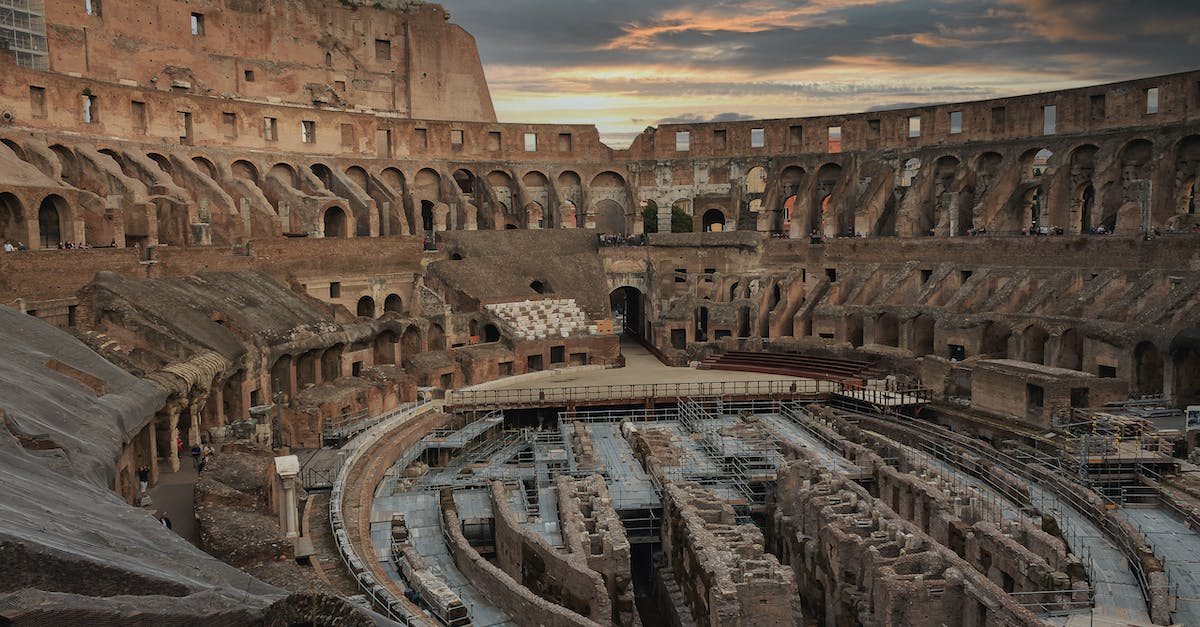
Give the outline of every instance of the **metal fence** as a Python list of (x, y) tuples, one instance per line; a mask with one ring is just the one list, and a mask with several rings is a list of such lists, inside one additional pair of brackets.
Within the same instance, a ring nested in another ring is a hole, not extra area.
[(449, 409), (467, 406), (507, 406), (558, 403), (570, 404), (585, 402), (627, 399), (633, 401), (654, 398), (676, 398), (715, 396), (760, 396), (815, 395), (841, 391), (841, 385), (835, 382), (808, 380), (772, 380), (764, 381), (695, 382), (681, 383), (627, 384), (621, 385), (485, 390), (458, 390), (447, 392), (446, 404)]

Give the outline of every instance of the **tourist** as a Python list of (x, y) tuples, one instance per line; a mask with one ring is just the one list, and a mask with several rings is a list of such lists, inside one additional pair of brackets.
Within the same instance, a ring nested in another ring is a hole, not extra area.
[(203, 452), (199, 444), (197, 444), (192, 447), (191, 452), (193, 459), (194, 467), (198, 472), (201, 468), (201, 459)]
[(7, 253), (14, 252), (15, 248), (10, 241), (6, 240), (3, 246), (3, 252)]
[(157, 516), (158, 519), (161, 524), (168, 529), (172, 529), (172, 524), (168, 514), (165, 512), (159, 512)]
[(151, 472), (151, 468), (147, 465), (138, 466), (137, 472), (140, 488), (139, 497), (144, 497), (147, 493)]

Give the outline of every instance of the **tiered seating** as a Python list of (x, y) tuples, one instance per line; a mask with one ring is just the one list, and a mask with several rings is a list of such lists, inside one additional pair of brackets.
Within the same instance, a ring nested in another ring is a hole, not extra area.
[(547, 300), (511, 302), (485, 305), (485, 309), (494, 315), (515, 340), (539, 340), (569, 337), (573, 335), (597, 335), (597, 326), (589, 324), (586, 316), (574, 299), (547, 299)]
[(704, 369), (744, 371), (784, 375), (832, 381), (867, 380), (882, 377), (885, 373), (870, 362), (830, 357), (824, 357), (794, 353), (781, 353), (732, 351), (724, 354), (711, 356), (703, 361), (697, 368)]

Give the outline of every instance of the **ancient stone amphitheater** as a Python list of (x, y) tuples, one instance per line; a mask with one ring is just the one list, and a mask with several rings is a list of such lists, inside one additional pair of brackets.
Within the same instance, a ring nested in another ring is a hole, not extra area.
[[(657, 126), (615, 151), (589, 126), (498, 123), (473, 39), (433, 3), (348, 1), (0, 0), (0, 237), (14, 248), (0, 255), (0, 624), (29, 625), (938, 625), (1200, 625), (1200, 499), (1185, 411), (1200, 408), (1200, 71), (1003, 99), (838, 116)], [(197, 474), (190, 450), (215, 449)]]

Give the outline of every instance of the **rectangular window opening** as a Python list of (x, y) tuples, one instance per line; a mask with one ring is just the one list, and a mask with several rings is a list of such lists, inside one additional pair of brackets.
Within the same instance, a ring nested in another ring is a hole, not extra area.
[(921, 120), (920, 116), (910, 116), (908, 119), (908, 137), (912, 138), (921, 137)]
[(392, 153), (391, 145), (392, 143), (392, 131), (389, 129), (376, 129), (376, 156), (382, 158), (392, 158)]
[(345, 92), (347, 88), (347, 83), (343, 80), (335, 80), (334, 83), (335, 89), (340, 92)]
[(316, 139), (316, 121), (303, 120), (301, 125), (302, 137), (302, 143), (309, 144), (315, 143)]
[(255, 82), (255, 74), (253, 70), (244, 70), (243, 74), (244, 82)]
[(277, 131), (277, 119), (273, 117), (264, 117), (263, 132), (264, 140), (270, 142), (276, 141), (278, 136)]
[(1158, 86), (1153, 88), (1150, 88), (1145, 91), (1146, 97), (1146, 114), (1154, 114), (1159, 112), (1159, 90)]
[(963, 131), (963, 115), (961, 111), (953, 111), (949, 113), (950, 123), (950, 134), (961, 134)]
[(828, 153), (840, 153), (842, 149), (842, 126), (830, 126), (828, 129)]
[(690, 131), (677, 131), (675, 134), (675, 150), (678, 152), (685, 152), (690, 150)]
[(765, 146), (765, 129), (761, 128), (753, 128), (750, 135), (752, 148), (761, 148)]
[(992, 133), (1006, 133), (1006, 107), (993, 107), (991, 111), (991, 129)]
[(235, 113), (227, 112), (222, 112), (222, 126), (226, 139), (236, 139), (237, 135), (237, 117)]
[(190, 22), (191, 35), (196, 36), (204, 36), (204, 15), (199, 13), (191, 13)]
[(99, 118), (99, 114), (96, 96), (92, 95), (84, 95), (82, 103), (83, 105), (84, 123), (91, 124), (98, 122)]
[(537, 137), (536, 133), (524, 133), (523, 140), (525, 152), (537, 152)]
[(870, 139), (879, 139), (881, 136), (881, 120), (877, 119), (868, 119), (868, 135)]
[(501, 150), (502, 142), (502, 137), (501, 132), (496, 131), (488, 132), (488, 151), (497, 151)]
[(569, 133), (560, 133), (558, 136), (558, 151), (560, 152), (569, 153), (573, 151), (573, 136)]
[(714, 136), (713, 138), (715, 150), (726, 150), (728, 145), (727, 142), (727, 130), (723, 129), (714, 130)]
[(184, 145), (191, 145), (193, 140), (193, 122), (191, 112), (181, 111), (178, 112), (179, 118), (179, 133), (180, 143)]
[(1090, 111), (1092, 120), (1097, 121), (1101, 121), (1105, 119), (1106, 115), (1106, 96), (1103, 94), (1099, 94), (1090, 96)]
[(827, 279), (831, 283), (836, 283), (837, 277), (837, 273), (836, 268), (826, 268), (825, 271)]
[(1043, 107), (1043, 118), (1044, 126), (1043, 131), (1044, 135), (1051, 135), (1056, 134), (1056, 125), (1057, 109), (1056, 105), (1047, 105)]
[(462, 148), (464, 144), (464, 131), (460, 129), (451, 129), (450, 134), (450, 141), (452, 146), (458, 148)]
[(789, 126), (789, 143), (792, 148), (800, 148), (803, 144), (803, 126), (797, 125)]
[(140, 134), (144, 134), (147, 129), (147, 122), (146, 103), (138, 101), (131, 101), (131, 113), (133, 120), (134, 129)]
[(331, 282), (329, 286), (329, 294), (330, 298), (341, 298), (341, 286), (340, 282)]
[(386, 39), (375, 39), (375, 50), (376, 60), (381, 61), (386, 61), (391, 60), (391, 54), (392, 50), (391, 41)]
[(344, 123), (340, 125), (341, 143), (343, 150), (355, 150), (357, 147), (357, 141), (355, 128), (353, 124)]
[(46, 91), (44, 87), (36, 86), (29, 86), (30, 104), (33, 117), (39, 118), (46, 117), (46, 99), (45, 95)]
[(424, 150), (428, 148), (428, 132), (426, 128), (416, 128), (414, 131), (414, 140), (416, 148)]
[(101, 16), (101, 0), (85, 0), (85, 10), (87, 15), (92, 16)]

